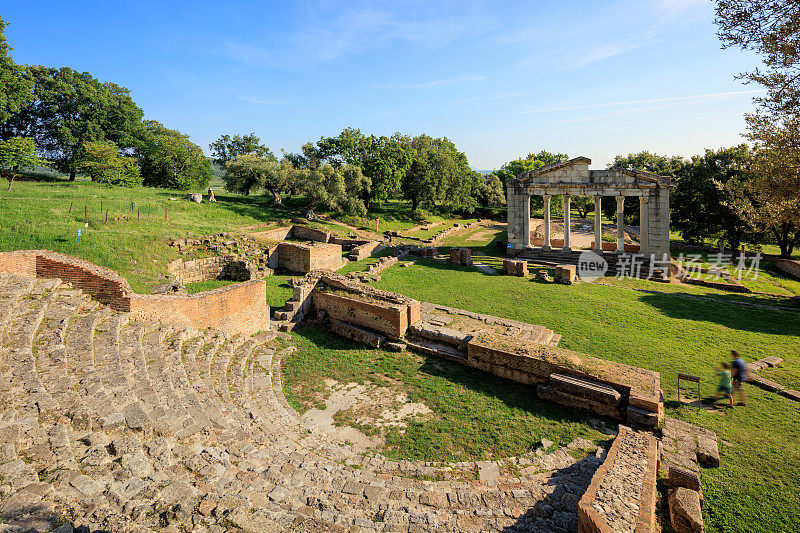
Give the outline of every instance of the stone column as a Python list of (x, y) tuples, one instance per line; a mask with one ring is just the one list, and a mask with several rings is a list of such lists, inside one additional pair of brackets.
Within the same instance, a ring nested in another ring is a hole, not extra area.
[(526, 194), (522, 196), (522, 234), (522, 248), (528, 248), (531, 246), (530, 233), (530, 226), (531, 216), (530, 205), (531, 207), (530, 195)]
[(640, 204), (640, 251), (647, 259), (650, 253), (649, 240), (649, 227), (648, 198), (644, 190), (643, 193), (639, 198)]
[(602, 252), (602, 213), (601, 209), (602, 201), (602, 196), (598, 195), (595, 198), (595, 222), (594, 220), (595, 242), (594, 251), (599, 254), (603, 253)]
[(564, 205), (564, 242), (563, 251), (571, 251), (570, 242), (570, 226), (571, 220), (570, 215), (571, 199), (570, 195), (564, 195), (563, 199)]
[(624, 253), (624, 203), (625, 197), (622, 195), (616, 197), (617, 207), (617, 216), (616, 220), (617, 230), (617, 253)]
[(544, 237), (543, 250), (551, 250), (550, 241), (550, 227), (551, 223), (550, 218), (550, 195), (543, 195), (544, 207), (544, 224)]

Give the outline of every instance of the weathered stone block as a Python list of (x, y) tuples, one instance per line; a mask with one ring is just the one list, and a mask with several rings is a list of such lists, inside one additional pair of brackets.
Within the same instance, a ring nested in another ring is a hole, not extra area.
[(669, 491), (668, 496), (668, 502), (671, 522), (673, 527), (677, 533), (697, 533), (702, 532), (704, 527), (699, 494), (698, 492), (684, 487), (680, 487)]
[(699, 472), (681, 467), (671, 463), (668, 467), (667, 480), (668, 485), (675, 488), (682, 487), (693, 490), (698, 491), (700, 490), (700, 481)]
[(718, 467), (720, 463), (718, 444), (717, 439), (703, 435), (698, 435), (697, 441), (698, 445), (697, 457), (700, 464), (708, 466)]
[(620, 420), (622, 417), (616, 406), (614, 406), (570, 394), (547, 385), (539, 385), (536, 390), (537, 394), (539, 398), (563, 405), (569, 407), (577, 409), (586, 410), (604, 416)]
[(187, 200), (200, 204), (202, 201), (202, 194), (200, 193), (187, 193), (186, 198)]
[(629, 424), (647, 427), (656, 427), (658, 424), (658, 413), (646, 411), (632, 406), (628, 406), (627, 411), (627, 420)]
[(622, 400), (622, 396), (620, 392), (608, 385), (587, 379), (565, 374), (552, 374), (550, 377), (550, 385), (557, 389), (572, 395), (615, 406), (618, 406)]
[(347, 338), (374, 348), (380, 348), (385, 340), (385, 337), (372, 331), (339, 321), (331, 321), (330, 328), (332, 332), (343, 337)]

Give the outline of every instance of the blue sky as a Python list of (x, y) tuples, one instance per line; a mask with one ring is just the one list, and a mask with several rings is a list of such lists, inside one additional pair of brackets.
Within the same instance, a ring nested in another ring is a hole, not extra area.
[(664, 154), (689, 155), (742, 142), (743, 118), (759, 88), (734, 80), (734, 75), (757, 65), (757, 59), (738, 50), (721, 50), (713, 22), (713, 4), (708, 0), (485, 2), (411, 1), (231, 2), (44, 2), (6, 2), (0, 9), (16, 62), (67, 66), (128, 87), (146, 116), (189, 134), (205, 151), (220, 134), (256, 132), (273, 151), (298, 151), (301, 144), (352, 126), (370, 134), (423, 133), (451, 138), (477, 169), (492, 169), (513, 158), (543, 149), (590, 157), (595, 168), (603, 168), (615, 155), (646, 149)]

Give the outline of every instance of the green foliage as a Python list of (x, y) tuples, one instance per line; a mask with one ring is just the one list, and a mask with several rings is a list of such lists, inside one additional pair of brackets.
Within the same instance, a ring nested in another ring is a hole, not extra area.
[(412, 210), (422, 207), (439, 209), (446, 213), (459, 212), (472, 213), (477, 206), (476, 196), (482, 181), (482, 176), (470, 169), (465, 155), (457, 150), (454, 144), (448, 138), (433, 138), (424, 134), (411, 140), (410, 149), (413, 160), (402, 184), (403, 194), (412, 202)]
[(765, 232), (779, 244), (781, 257), (790, 258), (794, 248), (800, 245), (800, 175), (797, 171), (800, 167), (800, 117), (787, 117), (780, 123), (775, 123), (768, 115), (753, 115), (748, 118), (750, 129), (749, 137), (755, 144), (755, 151), (752, 160), (752, 173), (721, 184), (728, 198), (726, 205), (747, 225), (754, 230)]
[(705, 154), (693, 156), (690, 161), (684, 162), (675, 174), (677, 183), (671, 195), (671, 223), (686, 241), (698, 243), (708, 239), (724, 238), (730, 249), (737, 249), (746, 235), (748, 228), (746, 222), (727, 206), (728, 195), (721, 186), (732, 180), (737, 181), (747, 179), (752, 175), (752, 152), (745, 143), (738, 146), (713, 150), (706, 150)]
[[(260, 138), (253, 133), (242, 135), (237, 134), (232, 137), (226, 134), (221, 136), (218, 140), (209, 145), (213, 158), (214, 162), (224, 167), (229, 162), (235, 160), (238, 156), (246, 154), (253, 154), (260, 157), (265, 158), (275, 159), (274, 154), (265, 146), (261, 144)], [(249, 189), (241, 192), (245, 194), (249, 194)]]
[(482, 207), (497, 207), (506, 205), (506, 200), (503, 183), (495, 172), (490, 174), (481, 176), (482, 183), (479, 189), (479, 200)]
[[(11, 48), (8, 43), (4, 33), (7, 23), (0, 17), (0, 126), (4, 123), (14, 114), (18, 113), (23, 106), (32, 99), (31, 91), (33, 87), (33, 81), (26, 71), (22, 66), (15, 64), (10, 55)], [(0, 138), (7, 139), (7, 135)]]
[(35, 143), (33, 139), (29, 138), (14, 137), (0, 142), (0, 170), (7, 174), (10, 174), (15, 171), (44, 164), (46, 162), (38, 157), (35, 152)]
[(102, 83), (86, 72), (81, 73), (65, 67), (58, 69), (36, 66), (30, 66), (28, 71), (35, 83), (32, 102), (24, 107), (6, 123), (4, 135), (27, 135), (35, 137), (38, 151), (54, 164), (58, 170), (69, 173), (73, 180), (80, 162), (84, 157), (84, 146), (87, 142), (109, 140), (124, 148), (134, 147), (142, 126), (141, 121), (143, 114), (130, 97), (128, 89), (109, 82)]
[(141, 184), (141, 174), (139, 165), (133, 157), (120, 157), (117, 145), (111, 141), (97, 141), (84, 143), (84, 157), (80, 164), (80, 168), (90, 176), (92, 180), (108, 185), (120, 185), (130, 187)]
[(362, 174), (360, 167), (354, 165), (346, 164), (338, 168), (326, 163), (316, 168), (303, 170), (298, 174), (301, 189), (305, 193), (309, 209), (313, 211), (321, 207), (334, 212), (343, 213), (359, 216), (365, 216), (367, 211), (362, 198), (365, 192), (369, 190), (369, 179)]
[(161, 124), (154, 121), (147, 121), (145, 132), (139, 145), (141, 166), (144, 185), (182, 190), (205, 188), (209, 183), (212, 177), (212, 165), (210, 160), (205, 157), (200, 147), (190, 141), (187, 136), (177, 131), (164, 128)]
[[(674, 176), (682, 167), (685, 161), (679, 156), (662, 156), (646, 151), (632, 153), (625, 156), (617, 155), (608, 168), (616, 167), (629, 170), (641, 170), (661, 176)], [(638, 202), (627, 199), (624, 205), (625, 218), (638, 225), (639, 213), (639, 207)], [(603, 214), (609, 219), (616, 220), (616, 201), (605, 201), (602, 205)]]
[(754, 98), (760, 105), (761, 112), (774, 117), (797, 115), (800, 111), (800, 43), (798, 36), (800, 25), (800, 4), (795, 0), (717, 0), (715, 22), (719, 27), (718, 36), (723, 40), (723, 47), (736, 47), (754, 52), (762, 58), (766, 69), (758, 69), (737, 76), (758, 83), (767, 89), (767, 95)]
[(520, 174), (525, 171), (534, 170), (543, 166), (558, 162), (562, 162), (569, 159), (568, 154), (552, 153), (542, 149), (539, 153), (530, 153), (524, 158), (521, 157), (506, 163), (496, 173), (503, 184), (508, 179), (516, 178)]

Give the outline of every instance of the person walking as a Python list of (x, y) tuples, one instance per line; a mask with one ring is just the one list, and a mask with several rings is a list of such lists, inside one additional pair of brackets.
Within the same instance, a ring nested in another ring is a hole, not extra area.
[(728, 397), (730, 409), (734, 407), (731, 385), (732, 378), (729, 369), (728, 362), (721, 362), (722, 368), (714, 369), (718, 372), (719, 380), (718, 387), (714, 397), (714, 404), (719, 398), (723, 394)]
[(733, 372), (732, 381), (733, 389), (739, 396), (741, 406), (746, 406), (746, 395), (743, 386), (743, 382), (747, 381), (748, 377), (747, 372), (747, 365), (736, 350), (732, 350), (731, 353), (732, 360), (731, 364)]

